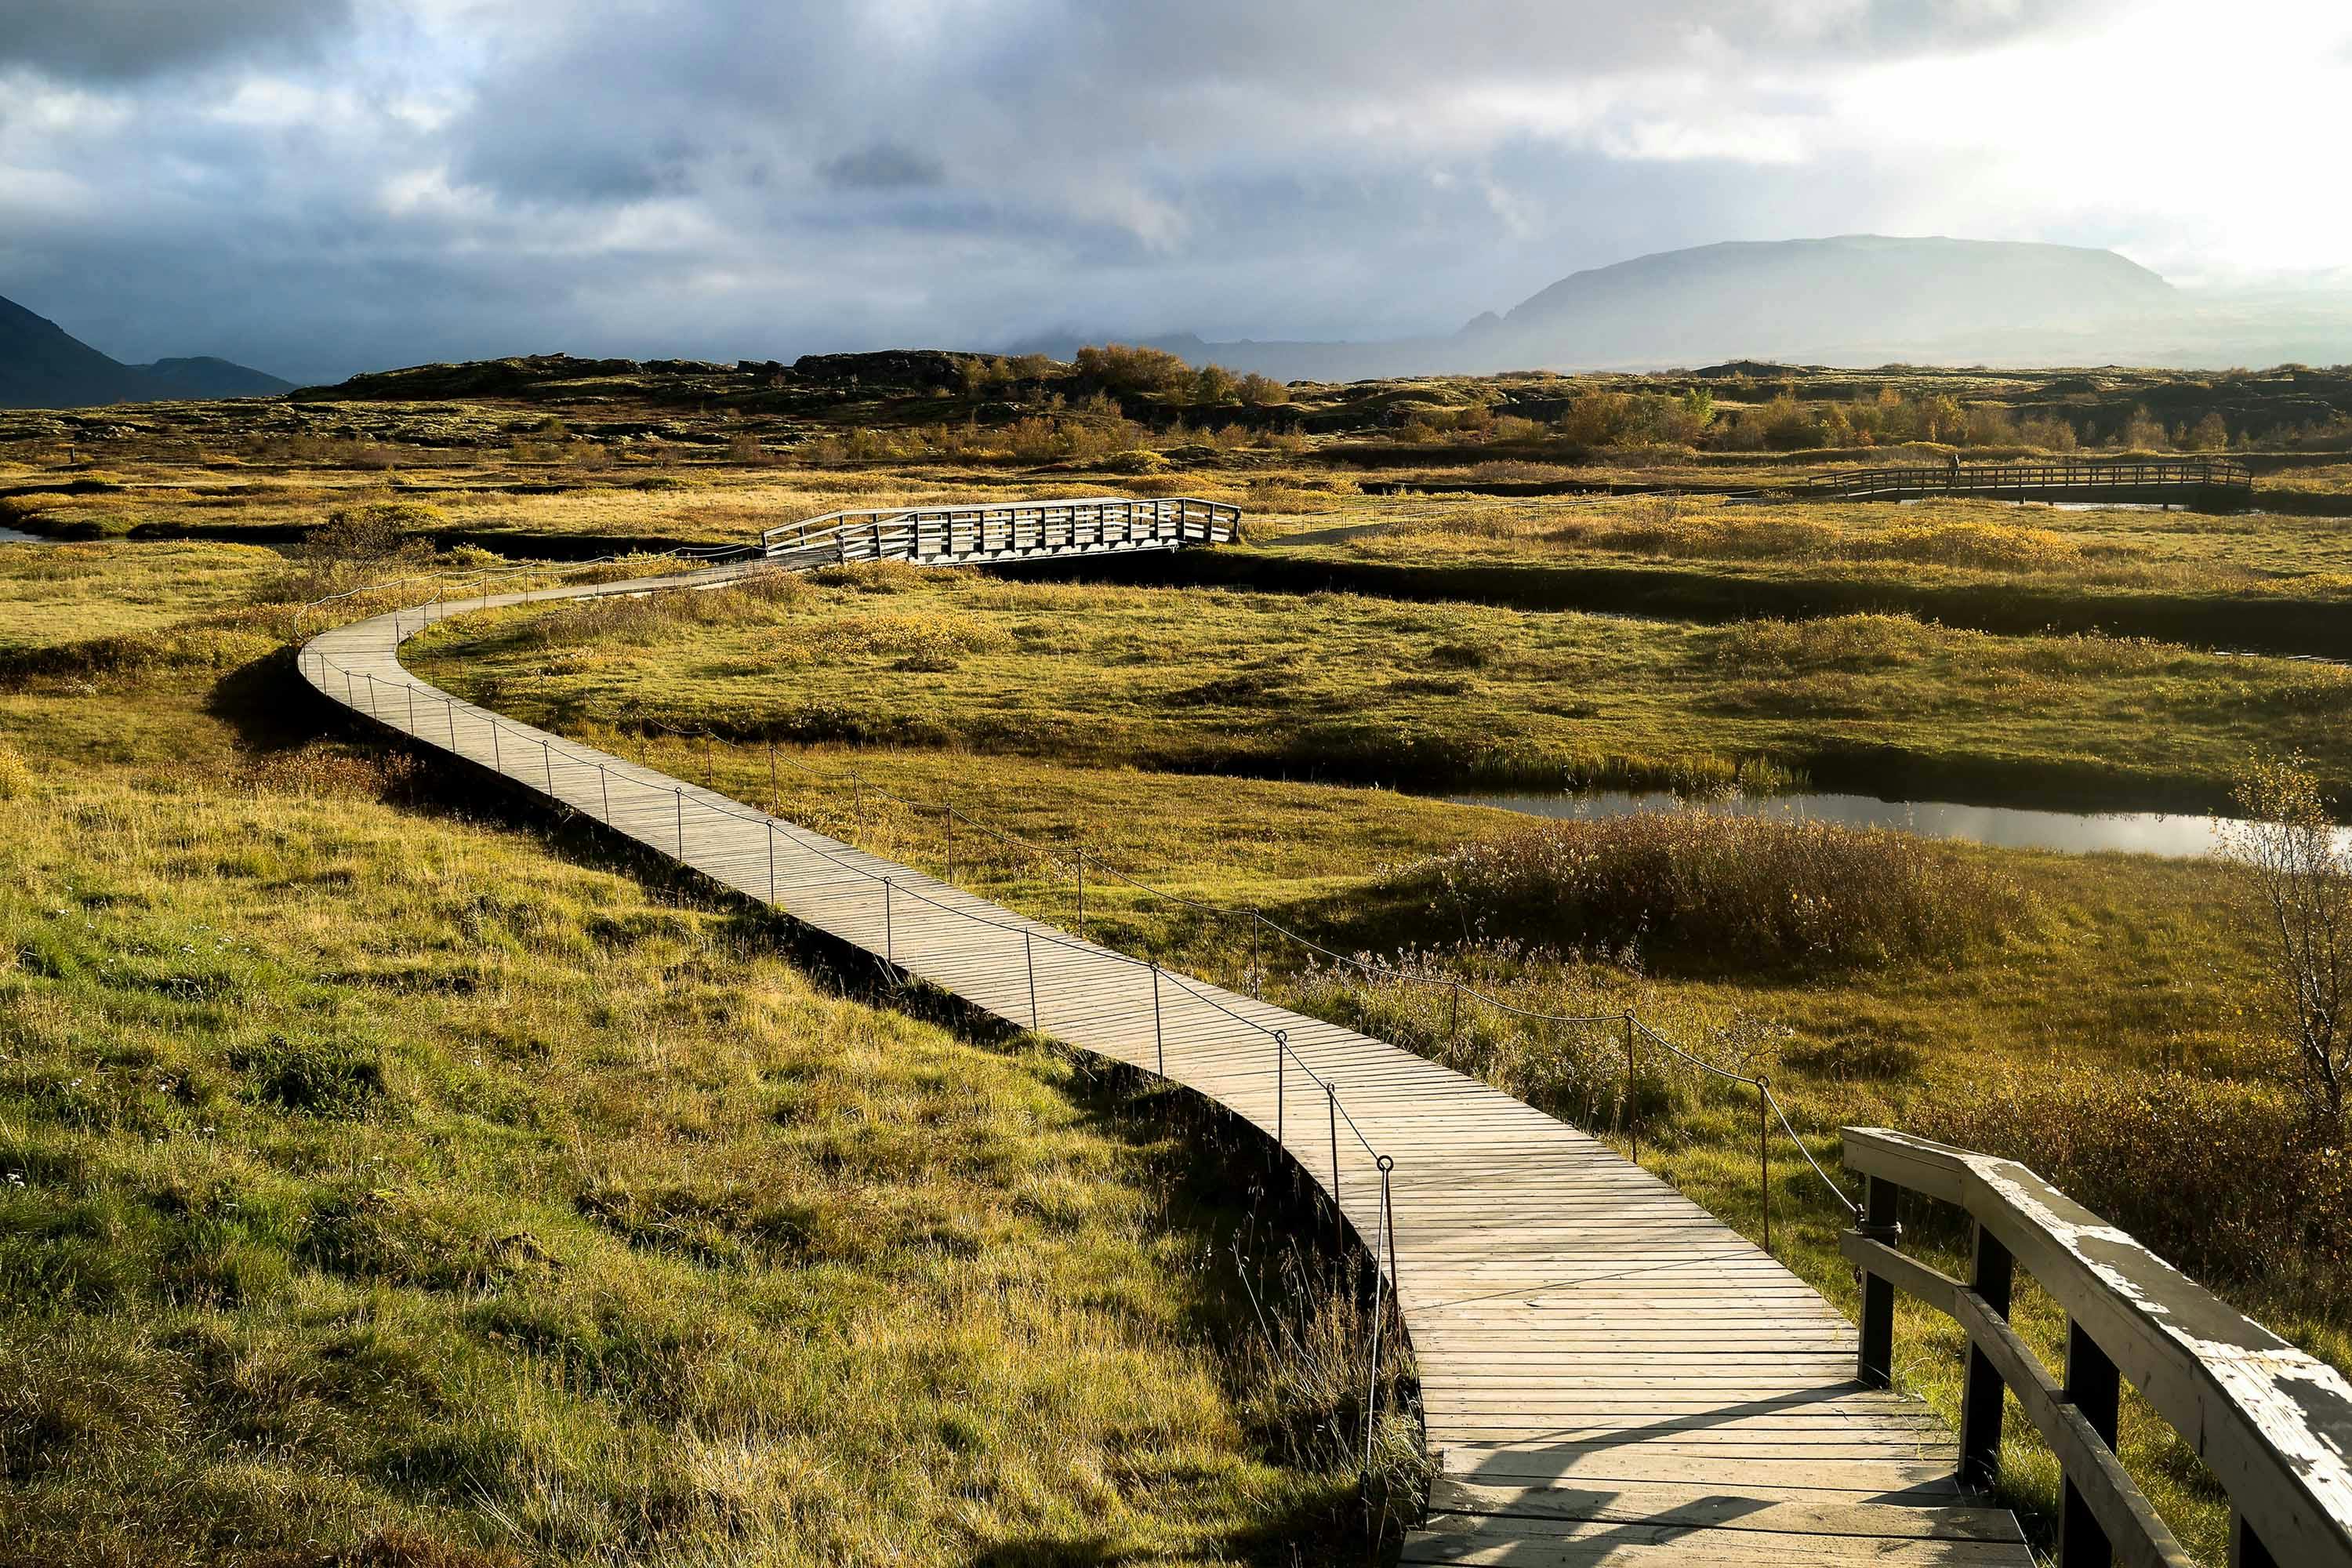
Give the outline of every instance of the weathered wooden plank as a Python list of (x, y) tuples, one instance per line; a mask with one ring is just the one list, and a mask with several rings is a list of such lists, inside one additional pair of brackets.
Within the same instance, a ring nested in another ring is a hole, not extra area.
[[(1879, 1129), (1847, 1128), (1843, 1135), (1848, 1167), (1964, 1208), (2061, 1304), (2075, 1325), (2198, 1453), (2279, 1562), (2352, 1564), (2352, 1382), (2242, 1315), (2021, 1164)], [(1879, 1243), (1851, 1233), (1843, 1242), (1846, 1255), (1962, 1321), (2066, 1463), (2069, 1478), (2117, 1546), (2150, 1561), (2169, 1561), (2179, 1550), (2037, 1359), (2021, 1351), (2000, 1312), (1957, 1282)]]

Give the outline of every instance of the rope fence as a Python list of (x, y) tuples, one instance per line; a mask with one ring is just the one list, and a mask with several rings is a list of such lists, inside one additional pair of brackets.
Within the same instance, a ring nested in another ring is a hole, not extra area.
[[(1221, 920), (1250, 921), (1253, 951), (1248, 975), (1253, 995), (1263, 995), (1259, 935), (1267, 932), (1328, 964), (1358, 973), (1370, 981), (1444, 987), (1450, 993), (1454, 1010), (1448, 1037), (1459, 1037), (1463, 1002), (1540, 1027), (1590, 1027), (1622, 1025), (1625, 1031), (1625, 1089), (1620, 1100), (1622, 1128), (1638, 1160), (1639, 1128), (1632, 1110), (1638, 1039), (1711, 1077), (1752, 1089), (1758, 1097), (1760, 1208), (1763, 1245), (1770, 1250), (1770, 1124), (1776, 1121), (1804, 1163), (1849, 1215), (1859, 1215), (1861, 1205), (1828, 1173), (1795, 1129), (1766, 1075), (1735, 1072), (1684, 1048), (1628, 1010), (1603, 1014), (1555, 1014), (1523, 1008), (1464, 983), (1458, 976), (1443, 976), (1339, 952), (1268, 917), (1254, 906), (1229, 906), (1173, 892), (1123, 871), (1087, 847), (1050, 846), (972, 817), (948, 803), (912, 801), (850, 769), (846, 773), (861, 829), (867, 795), (900, 805), (918, 816), (935, 814), (1067, 868), (1076, 891), (1080, 935), (1086, 934), (1085, 880), (1087, 870), (1152, 898)], [(775, 769), (780, 762), (824, 786), (838, 789), (845, 782), (778, 750), (772, 741), (767, 743), (773, 805)], [(651, 727), (683, 741), (702, 740), (708, 779), (709, 731), (689, 731), (654, 721)]]

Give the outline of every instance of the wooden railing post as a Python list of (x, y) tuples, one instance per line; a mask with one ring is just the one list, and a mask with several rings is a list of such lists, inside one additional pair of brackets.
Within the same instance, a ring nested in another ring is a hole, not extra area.
[(2228, 1568), (2277, 1568), (2276, 1560), (2254, 1533), (2242, 1516), (2233, 1510), (2231, 1521), (2228, 1547)]
[[(2003, 1414), (2004, 1384), (2000, 1372), (1984, 1350), (1970, 1341), (1960, 1423), (1958, 1478), (1963, 1489), (1990, 1490), (1998, 1472)], [(1979, 1222), (1975, 1225), (1970, 1288), (1996, 1316), (2005, 1319), (2010, 1311), (2013, 1268), (2011, 1255), (2006, 1247)]]
[[(2112, 1451), (2116, 1440), (2120, 1382), (2115, 1363), (2076, 1321), (2070, 1320), (2063, 1389), (2065, 1398), (2074, 1405), (2101, 1441)], [(2059, 1535), (2059, 1556), (2062, 1568), (2109, 1568), (2114, 1556), (2110, 1540), (2095, 1520), (2074, 1476), (2063, 1476)]]
[[(1892, 1346), (1895, 1289), (1892, 1282), (1866, 1268), (1862, 1270), (1862, 1297), (1856, 1379), (1868, 1388), (1892, 1388)], [(1864, 1213), (1856, 1230), (1865, 1238), (1891, 1247), (1898, 1246), (1901, 1232), (1896, 1212), (1900, 1188), (1882, 1177), (1866, 1177)]]

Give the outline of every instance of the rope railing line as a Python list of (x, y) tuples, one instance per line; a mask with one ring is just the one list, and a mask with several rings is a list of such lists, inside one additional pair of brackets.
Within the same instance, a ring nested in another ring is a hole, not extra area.
[(1759, 1087), (1789, 1139), (1822, 1182), (1857, 1217), (1864, 1213), (1863, 1205), (1851, 1198), (1826, 1172), (1814, 1158), (1790, 1121), (1785, 1111), (1767, 1083), (1759, 1081)]
[[(1318, 1073), (1288, 1043), (1286, 1033), (1234, 1011), (1214, 997), (1195, 988), (1185, 975), (1158, 968), (1157, 964), (1112, 949), (1070, 938), (1053, 928), (1035, 923), (1017, 927), (931, 898), (887, 873), (859, 865), (796, 835), (798, 846), (866, 880), (884, 884), (929, 907), (983, 926), (1076, 952), (1110, 960), (1131, 968), (1150, 968), (1182, 992), (1239, 1023), (1268, 1037), (1316, 1087), (1337, 1092), (1336, 1085)], [(751, 816), (732, 808), (735, 804), (706, 792), (694, 796), (696, 807), (749, 826), (762, 826), (771, 833), (785, 826), (771, 815)], [(548, 749), (550, 738), (469, 703), (463, 703), (470, 713), (480, 715), (493, 729), (537, 742)], [(1378, 1159), (1379, 1152), (1342, 1102), (1335, 1100), (1336, 1110), (1368, 1153)], [(566, 753), (565, 761), (608, 771), (604, 763)], [(658, 787), (641, 780), (629, 781), (659, 793)], [(330, 668), (343, 668), (323, 655), (319, 657)], [(412, 689), (423, 686), (411, 677), (406, 683)], [(686, 797), (682, 790), (676, 795), (682, 809)]]
[(1761, 1079), (1719, 1067), (1685, 1050), (1666, 1038), (1637, 1016), (1628, 1013), (1629, 1021), (1643, 1036), (1664, 1050), (1718, 1078), (1751, 1087), (1757, 1087)]
[[(1368, 977), (1446, 988), (1456, 996), (1534, 1025), (1557, 1027), (1589, 1027), (1623, 1024), (1672, 1057), (1723, 1080), (1740, 1084), (1770, 1097), (1763, 1079), (1732, 1071), (1683, 1048), (1630, 1010), (1601, 1014), (1557, 1014), (1522, 1007), (1462, 982), (1458, 977), (1377, 963), (1335, 951), (1267, 917), (1255, 908), (1221, 905), (1172, 893), (1124, 873), (1091, 850), (1066, 851), (999, 828), (949, 805), (913, 801), (851, 770), (847, 771), (862, 790), (916, 812), (944, 811), (981, 831), (1055, 860), (1076, 861), (1154, 897), (1221, 918), (1248, 920), (1337, 965), (1343, 965)], [(1856, 1205), (1815, 1160), (1773, 1096), (1770, 1108), (1792, 1144), (1842, 1206), (1854, 1212)], [(818, 784), (839, 788), (841, 781), (788, 754), (775, 752), (772, 742), (770, 752)], [(655, 725), (680, 740), (709, 739), (708, 732), (688, 731), (654, 721)], [(1135, 965), (1145, 962), (1093, 943), (1087, 950), (1109, 953)]]
[(324, 605), (362, 595), (384, 592), (409, 583), (431, 582), (440, 590), (426, 605), (409, 607), (422, 609), (443, 601), (447, 584), (459, 579), (473, 586), (485, 584), (497, 577), (529, 573), (560, 574), (635, 560), (679, 559), (714, 564), (731, 557), (757, 555), (756, 548), (749, 545), (725, 546), (680, 546), (664, 551), (617, 552), (577, 562), (528, 562), (485, 568), (450, 567), (382, 580), (324, 595), (299, 606), (294, 613), (291, 635), (299, 637), (302, 617)]

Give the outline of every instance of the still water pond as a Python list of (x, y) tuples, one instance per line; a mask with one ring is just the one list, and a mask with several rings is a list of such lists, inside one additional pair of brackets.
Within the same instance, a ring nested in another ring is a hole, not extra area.
[[(2209, 816), (2135, 812), (2084, 814), (2037, 809), (1969, 805), (1943, 802), (1892, 802), (1864, 795), (1823, 794), (1736, 797), (1686, 803), (1670, 793), (1594, 792), (1590, 794), (1459, 795), (1453, 800), (1556, 818), (1599, 818), (1671, 810), (1688, 804), (1709, 813), (1830, 821), (1853, 826), (1896, 828), (1932, 837), (1962, 839), (1993, 846), (2083, 852), (2122, 851), (2179, 858), (2205, 857), (2217, 852), (2217, 831), (2227, 819)], [(2352, 829), (2338, 829), (2339, 841), (2352, 847)]]
[(47, 542), (39, 536), (0, 526), (0, 543), (17, 542), (40, 543)]

